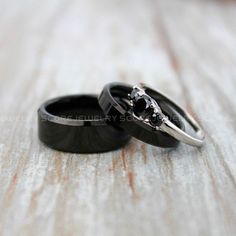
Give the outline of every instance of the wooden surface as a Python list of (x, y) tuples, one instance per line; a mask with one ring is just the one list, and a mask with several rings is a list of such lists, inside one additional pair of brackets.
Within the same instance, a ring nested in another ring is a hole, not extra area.
[[(188, 236), (229, 235), (236, 235), (236, 92), (236, 1), (197, 0), (52, 0), (0, 0), (0, 188), (0, 235), (35, 235), (129, 236), (184, 235)], [(38, 141), (36, 111), (39, 105), (46, 99), (65, 94), (99, 92), (104, 84), (113, 81), (121, 81), (133, 84), (142, 81), (167, 93), (194, 114), (205, 129), (207, 134), (206, 145), (200, 150), (184, 145), (179, 146), (176, 150), (166, 150), (146, 145), (134, 139), (125, 150), (99, 155), (72, 155), (51, 150)]]

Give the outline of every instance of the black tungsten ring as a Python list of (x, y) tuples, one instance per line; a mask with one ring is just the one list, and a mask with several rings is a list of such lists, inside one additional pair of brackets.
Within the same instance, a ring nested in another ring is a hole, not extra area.
[[(154, 129), (142, 121), (137, 119), (128, 112), (130, 108), (129, 101), (129, 95), (132, 91), (133, 87), (129, 85), (121, 83), (110, 83), (104, 87), (102, 92), (99, 97), (99, 103), (104, 112), (106, 116), (111, 117), (115, 117), (112, 122), (120, 127), (132, 136), (142, 141), (152, 145), (166, 148), (171, 147), (176, 147), (180, 142), (168, 134), (158, 130)], [(157, 96), (152, 97), (158, 102), (164, 114), (178, 127), (184, 131), (184, 125), (179, 117), (175, 111)]]
[(38, 111), (38, 123), (39, 139), (48, 146), (54, 149), (67, 152), (78, 153), (98, 153), (110, 151), (118, 149), (126, 145), (132, 137), (120, 128), (109, 125), (102, 110), (99, 106), (96, 95), (70, 95), (49, 100), (42, 105), (41, 106)]

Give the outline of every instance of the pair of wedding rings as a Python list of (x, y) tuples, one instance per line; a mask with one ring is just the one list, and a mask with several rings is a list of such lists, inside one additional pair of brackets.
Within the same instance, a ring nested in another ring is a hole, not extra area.
[[(110, 83), (105, 86), (99, 96), (95, 95), (75, 95), (56, 98), (48, 101), (41, 106), (38, 111), (39, 137), (45, 144), (55, 149), (63, 151), (79, 153), (96, 153), (114, 150), (122, 147), (127, 144), (132, 136), (151, 145), (162, 147), (176, 147), (180, 141), (190, 145), (199, 147), (203, 145), (204, 141), (204, 133), (202, 129), (192, 116), (165, 95), (145, 85), (133, 86), (121, 83)], [(185, 131), (184, 121), (189, 124), (194, 131), (195, 135), (191, 135)]]

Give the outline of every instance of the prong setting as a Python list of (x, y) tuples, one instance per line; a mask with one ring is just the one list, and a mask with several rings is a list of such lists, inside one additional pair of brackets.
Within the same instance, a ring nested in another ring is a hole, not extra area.
[(156, 101), (152, 98), (142, 89), (137, 86), (134, 86), (132, 91), (131, 92), (128, 96), (128, 97), (130, 101), (131, 113), (138, 119), (146, 123), (155, 129), (159, 129), (163, 122), (165, 117)]

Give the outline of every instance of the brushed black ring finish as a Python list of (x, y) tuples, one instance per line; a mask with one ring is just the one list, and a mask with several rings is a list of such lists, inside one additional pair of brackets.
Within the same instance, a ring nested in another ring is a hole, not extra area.
[[(139, 120), (138, 120), (128, 112), (130, 108), (128, 94), (130, 94), (133, 88), (132, 86), (122, 83), (110, 83), (105, 86), (102, 91), (100, 95), (98, 100), (101, 107), (105, 115), (113, 118), (113, 123), (117, 125), (123, 129), (132, 136), (142, 141), (152, 145), (167, 148), (176, 147), (180, 142), (168, 134), (164, 133), (165, 132), (155, 130), (146, 124)], [(184, 131), (185, 128), (183, 123), (176, 112), (158, 96), (155, 96), (155, 94), (152, 94), (152, 98), (156, 100), (160, 106), (164, 114), (175, 124)]]
[(114, 127), (108, 124), (104, 114), (98, 103), (97, 95), (70, 95), (49, 100), (42, 104), (38, 111), (38, 131), (39, 139), (48, 146), (54, 149), (66, 152), (77, 153), (98, 153), (110, 151), (118, 149), (126, 145), (132, 137), (118, 127)]

